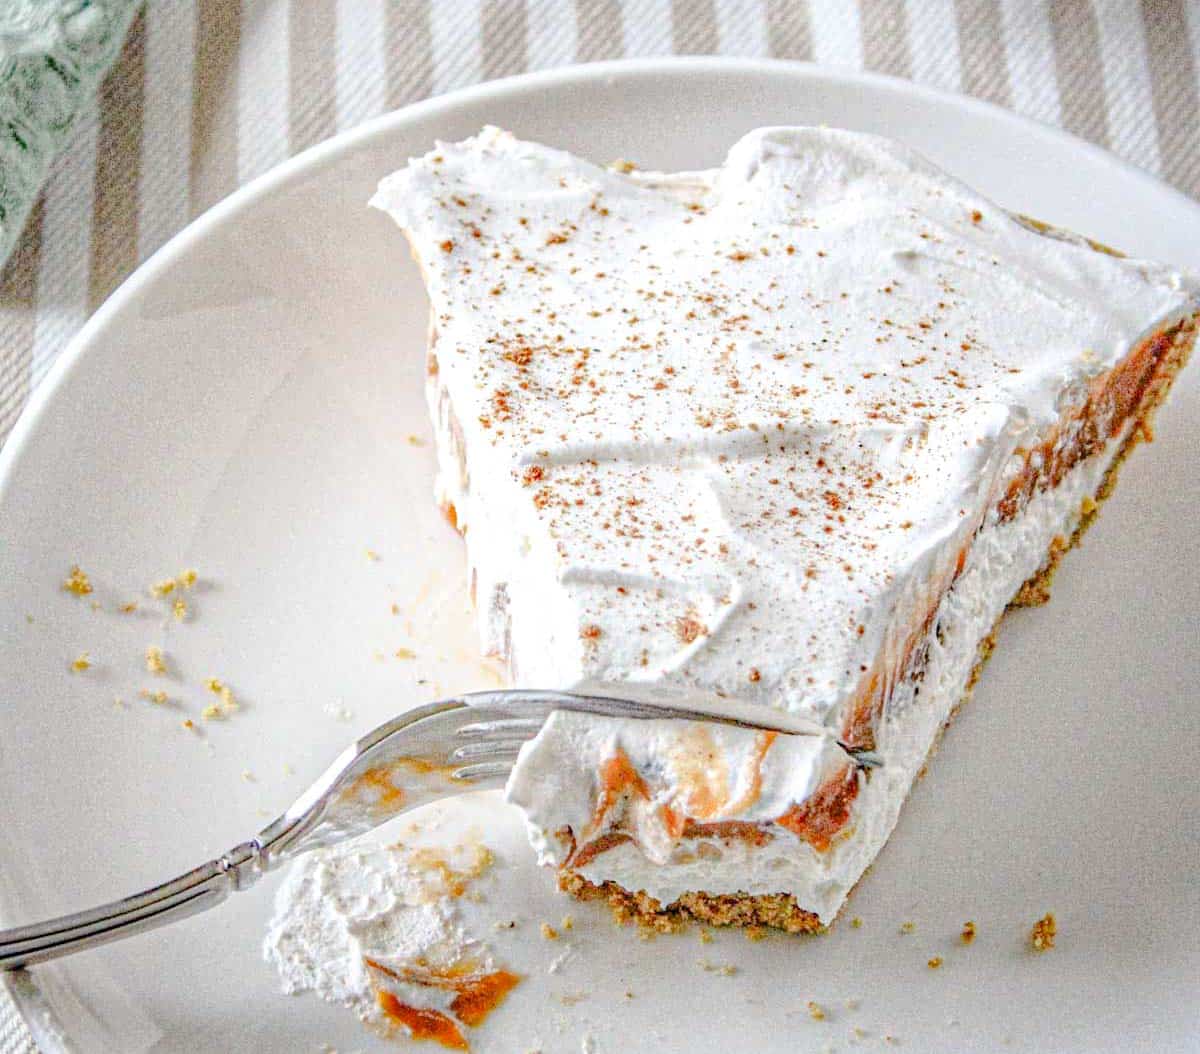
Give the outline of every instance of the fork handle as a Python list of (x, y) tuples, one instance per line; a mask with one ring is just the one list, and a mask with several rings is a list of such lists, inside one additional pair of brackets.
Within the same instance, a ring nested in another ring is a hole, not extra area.
[(222, 903), (234, 891), (247, 888), (265, 871), (265, 855), (258, 839), (240, 844), (220, 857), (171, 880), (129, 897), (85, 911), (21, 927), (0, 931), (0, 971), (10, 971), (56, 958), (169, 924)]

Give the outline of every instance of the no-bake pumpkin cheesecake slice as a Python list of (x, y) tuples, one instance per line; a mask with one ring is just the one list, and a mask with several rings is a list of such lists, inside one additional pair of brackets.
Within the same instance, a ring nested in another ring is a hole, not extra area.
[[(572, 893), (603, 896), (650, 923), (691, 915), (705, 920), (814, 930), (828, 924), (884, 843), (938, 733), (968, 692), (1006, 605), (1041, 601), (1057, 560), (1087, 523), (1192, 348), (1200, 283), (1163, 266), (1121, 257), (1004, 211), (896, 142), (839, 129), (762, 128), (736, 142), (721, 168), (673, 175), (603, 167), (491, 128), (461, 143), (442, 145), (383, 182), (374, 203), (397, 219), (421, 264), (432, 304), (428, 388), (439, 450), (438, 498), (465, 537), (484, 648), (505, 659), (520, 685), (715, 694), (789, 712), (828, 729), (830, 736), (771, 734), (679, 722), (616, 721), (558, 713), (522, 752), (508, 786), (540, 854)], [(837, 739), (883, 759), (868, 772), (838, 745)]]

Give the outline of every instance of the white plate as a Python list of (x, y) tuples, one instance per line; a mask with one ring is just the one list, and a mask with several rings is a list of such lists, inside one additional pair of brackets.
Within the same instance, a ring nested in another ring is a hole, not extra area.
[[(764, 123), (821, 122), (897, 135), (1007, 205), (1142, 254), (1200, 268), (1200, 210), (1169, 188), (1068, 137), (989, 107), (888, 80), (783, 63), (705, 60), (599, 65), (504, 81), (409, 108), (305, 154), (227, 200), (156, 255), (95, 316), (36, 395), (0, 460), (0, 834), (2, 918), (15, 923), (113, 898), (202, 862), (258, 829), (355, 734), (434, 693), (485, 684), (467, 611), (460, 544), (432, 507), (430, 449), (406, 441), (428, 433), (420, 389), (426, 306), (417, 275), (391, 222), (364, 206), (378, 178), (440, 138), (461, 138), (489, 121), (603, 161), (621, 155), (667, 169), (712, 165), (743, 131)], [(749, 942), (735, 932), (702, 946), (695, 935), (643, 943), (597, 910), (575, 907), (578, 955), (552, 976), (545, 968), (559, 950), (536, 937), (536, 921), (568, 909), (522, 844), (516, 819), (496, 802), (475, 803), (469, 815), (491, 827), (514, 872), (509, 894), (529, 921), (527, 980), (479, 1033), (474, 1050), (577, 1050), (589, 1034), (598, 1050), (689, 1051), (847, 1049), (856, 1027), (920, 1050), (1108, 1051), (1195, 1049), (1200, 1029), (1200, 896), (1197, 892), (1200, 736), (1196, 634), (1200, 589), (1195, 452), (1200, 445), (1200, 387), (1194, 367), (1159, 420), (1160, 441), (1137, 452), (1085, 548), (1068, 559), (1049, 608), (1011, 617), (985, 678), (850, 907), (862, 929), (842, 925), (826, 938)], [(388, 1049), (341, 1009), (281, 995), (258, 950), (277, 875), (210, 915), (37, 972), (51, 1018), (79, 1050)], [(58, 586), (76, 560), (89, 572), (107, 609), (160, 577), (194, 565), (207, 583), (186, 623), (93, 610)], [(196, 718), (209, 675), (228, 679), (247, 705), (199, 738), (179, 727), (185, 712), (137, 700), (144, 647), (162, 643), (178, 675), (167, 686)], [(1059, 948), (1037, 958), (1023, 946), (1031, 922), (1050, 909), (1060, 918)], [(980, 938), (966, 949), (955, 938), (964, 919), (977, 921)], [(700, 969), (699, 958), (740, 967), (734, 977)], [(809, 1021), (807, 999), (831, 1008), (826, 1022)], [(85, 649), (96, 665), (81, 675), (67, 667)], [(420, 653), (417, 663), (390, 658), (400, 644)], [(325, 710), (336, 699), (353, 713), (345, 722)]]

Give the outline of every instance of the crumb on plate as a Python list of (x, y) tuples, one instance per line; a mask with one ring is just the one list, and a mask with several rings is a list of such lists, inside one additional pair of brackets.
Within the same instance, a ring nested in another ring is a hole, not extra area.
[(163, 675), (167, 673), (167, 668), (164, 656), (162, 650), (156, 646), (151, 646), (146, 649), (145, 656), (145, 665), (148, 672), (157, 675)]
[(1053, 913), (1048, 913), (1033, 925), (1030, 934), (1030, 944), (1035, 951), (1042, 952), (1055, 947), (1055, 938), (1057, 934), (1057, 926), (1055, 917)]
[(724, 964), (714, 963), (704, 959), (697, 960), (698, 965), (706, 972), (716, 973), (722, 976), (733, 976), (737, 974), (738, 968), (731, 964)]
[(93, 589), (88, 576), (78, 565), (72, 565), (68, 576), (63, 583), (63, 589), (77, 596), (81, 597), (92, 593)]

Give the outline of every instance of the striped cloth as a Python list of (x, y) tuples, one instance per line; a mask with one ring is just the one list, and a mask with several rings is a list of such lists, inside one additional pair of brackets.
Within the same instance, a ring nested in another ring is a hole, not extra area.
[[(151, 0), (135, 20), (117, 62), (53, 170), (14, 255), (0, 276), (0, 442), (7, 435), (32, 390), (87, 316), (135, 266), (204, 209), (297, 151), (391, 108), (482, 80), (564, 64), (622, 57), (703, 53), (780, 57), (893, 74), (953, 92), (971, 94), (1073, 132), (1160, 176), (1192, 196), (1200, 196), (1200, 0), (424, 0)], [(0, 1005), (0, 1054), (26, 1054), (34, 1046), (7, 1005)]]

